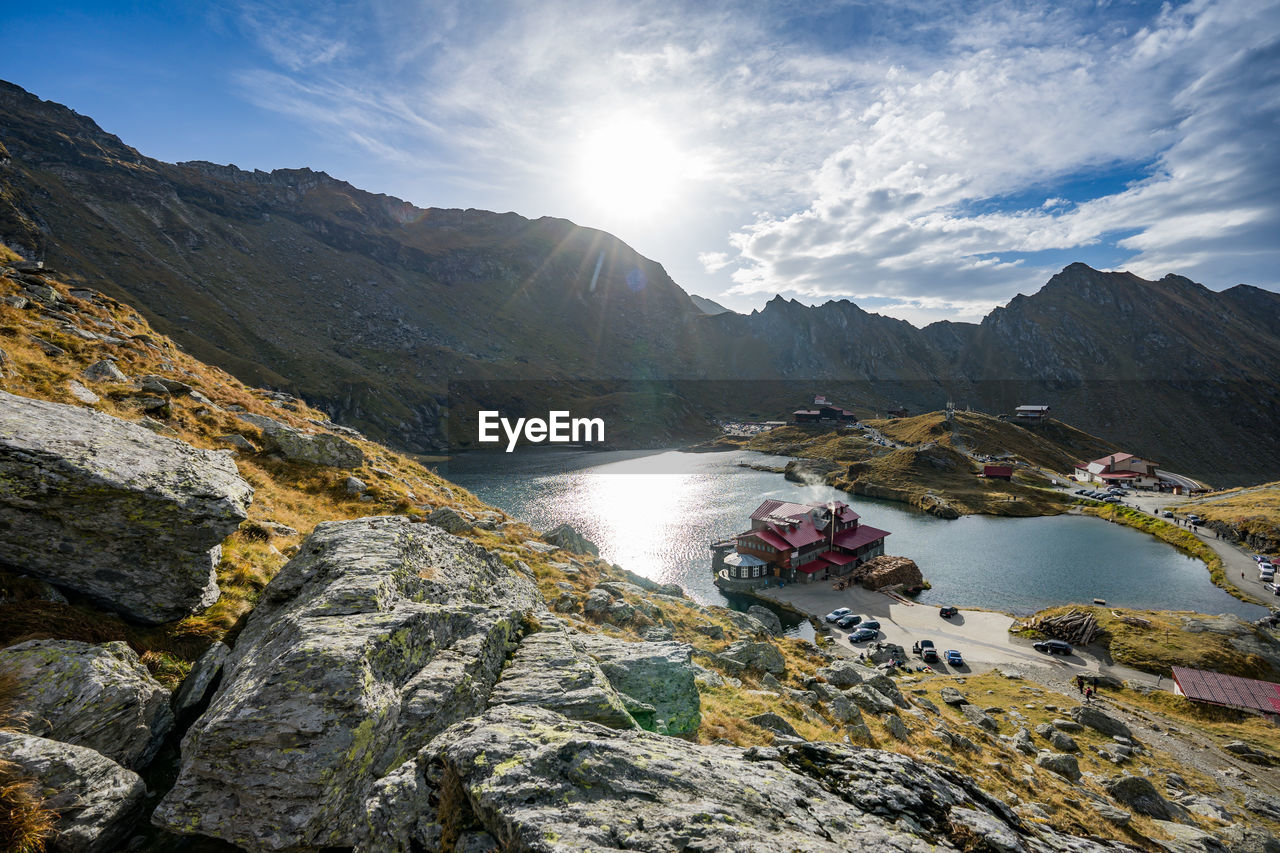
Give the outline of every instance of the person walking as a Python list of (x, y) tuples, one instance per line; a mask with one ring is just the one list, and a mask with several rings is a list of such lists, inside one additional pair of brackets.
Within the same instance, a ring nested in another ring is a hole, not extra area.
[(1081, 674), (1076, 676), (1076, 681), (1079, 693), (1084, 694), (1084, 678)]
[(1091, 703), (1093, 696), (1093, 691), (1092, 687), (1086, 687), (1084, 692), (1085, 700), (1086, 705)]

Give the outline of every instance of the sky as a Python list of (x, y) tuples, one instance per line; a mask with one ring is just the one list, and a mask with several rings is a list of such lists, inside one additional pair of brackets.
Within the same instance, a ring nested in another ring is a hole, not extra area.
[(837, 298), (921, 325), (938, 319), (976, 320), (1075, 261), (1154, 278), (1176, 272), (1218, 290), (1241, 282), (1280, 291), (1280, 0), (1202, 0), (1156, 3), (1115, 0), (992, 0), (988, 2), (781, 0), (766, 2), (395, 0), (260, 2), (52, 3), (9, 3), (0, 13), (0, 77), (90, 117), (142, 153), (166, 161), (204, 160), (266, 170), (307, 166), (424, 207), (470, 207), (562, 218), (611, 232), (664, 266), (680, 286), (740, 311), (754, 310), (776, 294), (813, 304)]

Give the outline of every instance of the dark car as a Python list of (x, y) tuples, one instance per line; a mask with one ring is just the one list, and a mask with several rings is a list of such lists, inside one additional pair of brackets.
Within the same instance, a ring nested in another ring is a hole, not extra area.
[(961, 654), (958, 650), (950, 649), (945, 652), (945, 658), (947, 663), (952, 666), (957, 667), (964, 666), (963, 658)]
[(1049, 654), (1057, 654), (1068, 655), (1072, 654), (1072, 648), (1070, 644), (1060, 640), (1049, 639), (1045, 641), (1037, 642), (1032, 647), (1037, 651)]
[(849, 628), (861, 622), (863, 617), (857, 614), (849, 614), (840, 618), (836, 623), (839, 628)]
[(848, 635), (849, 642), (854, 643), (861, 642), (873, 639), (878, 635), (878, 631), (869, 629), (862, 627)]
[(872, 620), (867, 620), (860, 623), (859, 626), (862, 629), (868, 629), (874, 631), (880, 631), (881, 625), (878, 621)]
[(922, 660), (927, 663), (936, 662), (938, 659), (938, 652), (932, 640), (922, 639), (914, 644), (913, 651), (921, 656)]
[(958, 615), (958, 608), (953, 606), (944, 606), (939, 609), (939, 615), (944, 618), (949, 618)]

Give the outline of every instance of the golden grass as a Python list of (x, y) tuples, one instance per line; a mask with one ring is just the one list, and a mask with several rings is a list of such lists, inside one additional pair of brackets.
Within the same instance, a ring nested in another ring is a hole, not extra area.
[(56, 814), (45, 806), (39, 781), (24, 776), (21, 768), (17, 765), (0, 759), (0, 849), (10, 853), (43, 853), (56, 825)]

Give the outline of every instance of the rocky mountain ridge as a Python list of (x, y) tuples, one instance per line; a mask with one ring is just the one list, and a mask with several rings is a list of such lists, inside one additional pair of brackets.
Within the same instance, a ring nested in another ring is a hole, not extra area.
[[(1280, 354), (1280, 295), (1243, 285), (1218, 293), (1175, 275), (1153, 282), (1072, 263), (1032, 296), (1019, 296), (977, 324), (943, 322), (920, 329), (842, 301), (812, 307), (778, 297), (751, 314), (705, 314), (660, 267), (608, 234), (556, 219), (529, 220), (512, 213), (420, 208), (304, 168), (256, 172), (202, 162), (167, 164), (145, 157), (83, 116), (0, 82), (0, 240), (140, 308), (151, 322), (199, 356), (253, 383), (301, 395), (331, 415), (414, 452), (439, 451), (449, 443), (445, 424), (450, 383), (540, 380), (726, 380), (724, 391), (672, 385), (682, 411), (623, 438), (644, 444), (707, 436), (717, 418), (781, 417), (814, 391), (876, 410), (904, 406), (913, 412), (937, 410), (948, 400), (995, 413), (1029, 402), (1050, 404), (1058, 418), (1219, 486), (1279, 477)], [(613, 393), (597, 386), (579, 398), (603, 404)]]

